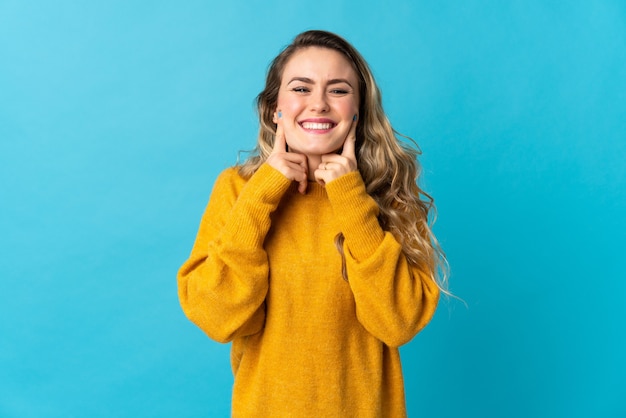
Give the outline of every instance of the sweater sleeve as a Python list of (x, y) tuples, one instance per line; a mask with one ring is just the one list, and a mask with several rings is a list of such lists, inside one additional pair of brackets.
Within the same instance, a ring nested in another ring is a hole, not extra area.
[(218, 178), (203, 216), (196, 239), (189, 258), (181, 267), (178, 273), (178, 291), (180, 303), (185, 314), (211, 338), (219, 342), (227, 342), (238, 336), (251, 335), (260, 331), (264, 325), (265, 315), (264, 303), (268, 287), (268, 261), (263, 242), (271, 224), (270, 215), (277, 207), (282, 196), (292, 183), (278, 171), (264, 163), (247, 182), (239, 176), (235, 167), (224, 171)]
[(373, 198), (367, 194), (361, 175), (358, 171), (354, 171), (326, 184), (326, 190), (341, 231), (345, 235), (344, 250), (349, 283), (355, 299), (357, 319), (373, 335), (389, 346), (397, 347), (411, 340), (433, 317), (439, 298), (439, 290), (436, 284), (424, 270), (408, 263), (400, 244), (391, 233), (382, 229), (378, 220), (379, 208)]

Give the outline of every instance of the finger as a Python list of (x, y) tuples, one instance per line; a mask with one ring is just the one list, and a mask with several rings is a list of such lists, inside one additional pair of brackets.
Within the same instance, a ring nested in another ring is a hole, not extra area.
[(276, 132), (272, 152), (282, 152), (280, 153), (286, 152), (286, 140), (284, 134), (283, 128), (282, 128), (281, 124), (277, 124)]
[(314, 171), (314, 177), (317, 183), (321, 185), (325, 185), (326, 183), (326, 179), (325, 179), (328, 173), (324, 169), (320, 168)]
[(326, 154), (321, 157), (321, 161), (318, 167), (318, 169), (325, 171), (333, 171), (341, 168), (341, 167), (345, 162), (345, 157), (342, 157), (335, 154)]
[(304, 194), (305, 194), (308, 184), (308, 159), (306, 158), (305, 157), (303, 163), (301, 163), (301, 167), (303, 168), (305, 174), (303, 178), (299, 183), (298, 188), (299, 193)]
[(299, 182), (304, 178), (306, 181), (306, 175), (307, 171), (305, 162), (303, 162), (301, 158), (296, 158), (302, 156), (296, 153), (294, 157), (289, 153), (283, 153), (280, 157), (281, 163), (279, 163), (284, 169), (284, 174), (292, 180)]
[[(322, 170), (335, 173), (335, 176), (338, 177), (349, 172), (353, 171), (357, 169), (357, 164), (355, 156), (350, 157), (346, 155), (345, 156), (343, 151), (341, 155), (335, 154), (326, 154), (321, 156), (321, 162), (318, 168)], [(354, 155), (353, 151), (351, 155)], [(350, 151), (347, 152), (350, 154)]]
[(301, 194), (305, 194), (308, 184), (308, 180), (305, 178), (303, 181), (299, 182), (298, 188), (298, 192)]
[(267, 163), (274, 168), (282, 173), (284, 176), (293, 181), (300, 182), (303, 178), (306, 179), (306, 156), (299, 154), (286, 152), (272, 152), (267, 159)]
[[(356, 134), (356, 129), (358, 122), (358, 120), (354, 120), (344, 143), (343, 148), (341, 155), (352, 160), (356, 160), (355, 152)], [(356, 114), (354, 118), (356, 119)]]
[(323, 186), (333, 180), (333, 176), (332, 178), (333, 173), (329, 171), (322, 168), (318, 168), (313, 174), (315, 177), (315, 181), (316, 181)]
[[(328, 183), (335, 179), (336, 179), (357, 169), (357, 165), (356, 160), (347, 157), (343, 155), (331, 154), (326, 154), (321, 157), (322, 160), (314, 174), (315, 174), (316, 179), (322, 184)], [(319, 181), (320, 179), (324, 182)]]
[(303, 154), (298, 153), (294, 152), (287, 152), (283, 151), (281, 158), (288, 162), (296, 164), (300, 166), (302, 170), (302, 171), (306, 172), (307, 170), (307, 157)]

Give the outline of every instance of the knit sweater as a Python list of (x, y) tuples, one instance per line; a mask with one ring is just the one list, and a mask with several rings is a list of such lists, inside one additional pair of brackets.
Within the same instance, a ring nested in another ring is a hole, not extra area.
[[(400, 245), (391, 233), (384, 231), (377, 220), (378, 206), (367, 193), (359, 171), (351, 172), (323, 186), (310, 181), (305, 195), (298, 193), (296, 185), (268, 164), (264, 164), (246, 181), (235, 168), (226, 169), (217, 179), (190, 256), (178, 273), (179, 297), (184, 313), (211, 338), (219, 342), (232, 342), (231, 361), (234, 377), (232, 417), (406, 417), (403, 379), (398, 347), (413, 338), (433, 317), (439, 295), (438, 287), (423, 271), (407, 262)], [(340, 231), (345, 235), (344, 248), (348, 280), (342, 278), (342, 260), (333, 240)]]

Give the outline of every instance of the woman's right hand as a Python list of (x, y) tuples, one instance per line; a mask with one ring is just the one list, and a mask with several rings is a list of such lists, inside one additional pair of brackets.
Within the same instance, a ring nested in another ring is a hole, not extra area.
[(305, 155), (287, 151), (287, 145), (282, 126), (278, 124), (274, 141), (274, 145), (271, 153), (267, 159), (267, 163), (274, 168), (282, 173), (286, 177), (291, 180), (299, 183), (298, 190), (303, 195), (306, 191), (308, 180), (308, 174), (307, 159)]

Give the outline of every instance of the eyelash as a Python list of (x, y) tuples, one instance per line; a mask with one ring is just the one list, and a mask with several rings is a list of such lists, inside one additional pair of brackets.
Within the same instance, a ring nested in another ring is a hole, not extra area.
[[(330, 94), (344, 95), (349, 93), (349, 91), (344, 89), (334, 89), (330, 90)], [(310, 91), (308, 88), (304, 87), (296, 87), (291, 90), (297, 93), (309, 93)]]

